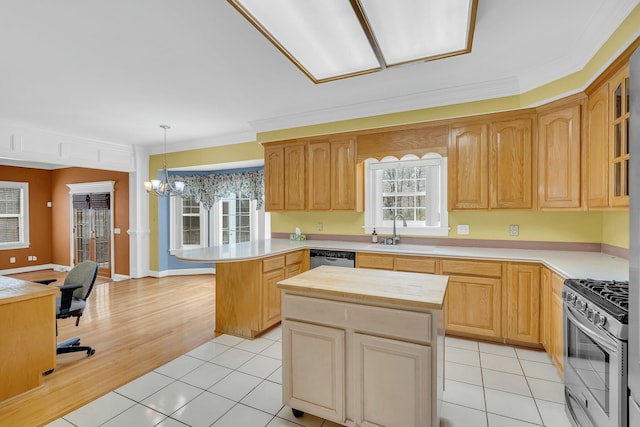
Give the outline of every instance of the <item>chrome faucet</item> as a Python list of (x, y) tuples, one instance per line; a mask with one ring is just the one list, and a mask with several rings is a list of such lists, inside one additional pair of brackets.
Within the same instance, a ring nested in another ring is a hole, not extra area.
[(398, 244), (396, 243), (399, 242), (400, 238), (401, 237), (396, 234), (396, 219), (402, 219), (403, 223), (403, 227), (407, 227), (407, 223), (403, 216), (404, 215), (398, 214), (394, 217), (393, 222), (393, 228), (392, 245)]

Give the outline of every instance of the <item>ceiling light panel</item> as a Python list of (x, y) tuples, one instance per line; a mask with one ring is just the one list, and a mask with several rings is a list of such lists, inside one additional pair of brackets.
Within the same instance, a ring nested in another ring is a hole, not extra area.
[(378, 70), (381, 66), (356, 14), (348, 0), (229, 0), (240, 12), (316, 83)]
[(466, 53), (470, 51), (477, 4), (477, 0), (395, 0), (391, 1), (373, 0), (356, 0), (378, 45), (387, 66)]

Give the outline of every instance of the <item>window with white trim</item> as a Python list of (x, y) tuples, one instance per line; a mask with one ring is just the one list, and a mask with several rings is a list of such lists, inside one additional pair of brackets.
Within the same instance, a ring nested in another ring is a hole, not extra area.
[(28, 183), (22, 182), (16, 182), (0, 181), (0, 249), (9, 249), (24, 248), (29, 246), (29, 228)]
[(199, 248), (208, 246), (208, 214), (201, 204), (197, 202), (192, 198), (183, 199), (179, 197), (172, 197), (170, 204), (170, 219), (171, 223), (170, 230), (170, 249), (188, 249)]
[[(365, 161), (365, 232), (371, 234), (374, 228), (378, 234), (392, 234), (394, 221), (397, 221), (396, 226), (398, 235), (431, 236), (448, 236), (447, 191), (447, 163), (445, 158), (435, 154), (429, 154), (421, 159), (415, 156), (405, 156), (400, 160), (390, 157), (381, 160), (369, 159)], [(402, 219), (408, 224), (404, 228)]]

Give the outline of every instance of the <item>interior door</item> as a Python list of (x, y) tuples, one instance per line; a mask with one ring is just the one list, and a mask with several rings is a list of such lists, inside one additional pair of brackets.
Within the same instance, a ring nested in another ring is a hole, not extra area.
[(99, 264), (99, 276), (111, 277), (111, 212), (110, 193), (91, 193), (89, 194), (73, 194), (73, 237), (74, 255), (73, 264), (75, 265), (86, 260), (93, 260)]

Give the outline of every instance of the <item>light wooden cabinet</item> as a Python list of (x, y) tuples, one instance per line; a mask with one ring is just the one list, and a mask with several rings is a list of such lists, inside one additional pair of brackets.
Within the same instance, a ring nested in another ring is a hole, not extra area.
[(345, 421), (345, 331), (336, 328), (290, 320), (285, 320), (282, 327), (283, 339), (283, 358), (288, 362), (283, 368), (283, 395), (284, 401), (294, 408), (300, 408), (322, 418), (340, 422)]
[(539, 125), (538, 140), (538, 204), (540, 209), (569, 208), (581, 208), (581, 105), (577, 104), (539, 113), (538, 121)]
[(490, 208), (495, 209), (533, 209), (533, 185), (534, 159), (533, 118), (522, 118), (494, 122), (490, 126), (489, 160), (490, 176), (489, 182)]
[(551, 281), (551, 271), (545, 267), (541, 267), (540, 278), (540, 317), (540, 342), (549, 354), (551, 349), (550, 342), (550, 327), (551, 323), (550, 316)]
[(564, 357), (563, 326), (563, 301), (561, 295), (563, 284), (563, 278), (552, 272), (551, 279), (550, 314), (549, 312), (550, 322), (550, 345), (551, 349), (550, 354), (554, 363), (561, 374), (564, 372)]
[(502, 337), (502, 279), (502, 263), (495, 262), (469, 261), (442, 259), (441, 264), (441, 274), (449, 276), (448, 288), (445, 300), (445, 328), (447, 332), (467, 334), (496, 338)]
[(217, 263), (216, 268), (216, 331), (249, 338), (254, 338), (281, 321), (281, 293), (277, 286), (278, 282), (298, 274), (309, 269), (309, 250), (300, 250), (283, 255), (278, 255), (254, 260)]
[(450, 139), (448, 149), (448, 205), (449, 210), (464, 209), (488, 209), (488, 169), (487, 165), (488, 143), (488, 124), (481, 123), (470, 125), (463, 125), (452, 127), (450, 133)]
[(284, 146), (264, 146), (265, 166), (265, 211), (274, 211), (285, 209), (284, 194), (284, 187), (285, 179), (284, 170), (285, 166), (284, 153)]
[(508, 269), (507, 289), (506, 330), (506, 338), (513, 340), (530, 343), (540, 343), (539, 325), (540, 309), (540, 267), (536, 265), (510, 263)]
[(394, 256), (390, 254), (374, 253), (361, 252), (357, 252), (356, 257), (356, 268), (369, 268), (373, 269), (394, 270)]
[(310, 141), (308, 144), (308, 172), (309, 194), (309, 210), (327, 210), (331, 209), (331, 153), (330, 144), (328, 140), (323, 139), (318, 141)]
[(265, 162), (265, 207), (267, 211), (290, 210), (304, 210), (306, 206), (306, 145), (302, 143), (290, 143), (264, 146)]
[(431, 350), (430, 346), (356, 333), (353, 337), (355, 377), (360, 379), (355, 384), (356, 407), (355, 418), (356, 425), (365, 426), (421, 426), (430, 425), (431, 415)]
[(331, 209), (336, 210), (356, 210), (356, 146), (354, 138), (346, 138), (344, 139), (333, 139), (330, 141), (331, 159)]
[(589, 208), (609, 207), (609, 149), (609, 95), (608, 84), (604, 84), (601, 88), (589, 96), (587, 105), (587, 204)]
[(617, 207), (629, 205), (629, 66), (627, 65), (620, 70), (609, 82), (610, 100), (610, 143), (611, 147), (610, 156), (610, 178), (611, 182), (610, 201), (611, 206)]
[(436, 358), (443, 364), (442, 335), (437, 328), (441, 311), (412, 308), (408, 310), (400, 305), (382, 307), (365, 298), (342, 298), (336, 301), (328, 295), (311, 291), (301, 294), (299, 288), (295, 293), (283, 292), (283, 402), (290, 407), (345, 425), (370, 426), (436, 426), (439, 418), (437, 399), (442, 396), (443, 378), (436, 365)]

